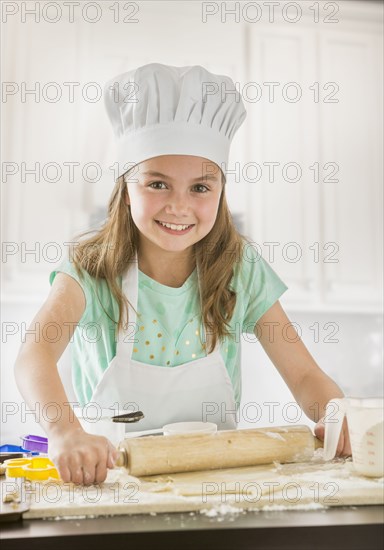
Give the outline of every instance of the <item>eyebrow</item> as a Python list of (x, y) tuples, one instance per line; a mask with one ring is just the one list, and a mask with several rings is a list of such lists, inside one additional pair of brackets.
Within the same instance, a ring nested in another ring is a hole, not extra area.
[[(155, 177), (159, 177), (173, 181), (173, 178), (164, 174), (154, 171), (147, 171), (142, 174), (147, 175)], [(197, 177), (191, 180), (193, 182), (204, 180), (210, 180), (215, 182), (217, 181), (217, 177), (215, 175), (211, 174), (205, 174), (207, 175)]]

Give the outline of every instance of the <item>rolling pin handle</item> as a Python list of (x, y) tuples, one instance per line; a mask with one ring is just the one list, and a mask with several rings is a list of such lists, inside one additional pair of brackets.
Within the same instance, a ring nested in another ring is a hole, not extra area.
[(117, 458), (115, 462), (115, 467), (128, 467), (128, 456), (127, 451), (123, 448), (119, 448), (118, 451)]

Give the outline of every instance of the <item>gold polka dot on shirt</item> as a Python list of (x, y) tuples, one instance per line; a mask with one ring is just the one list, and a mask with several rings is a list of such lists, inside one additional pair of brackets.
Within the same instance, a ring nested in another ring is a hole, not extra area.
[(166, 347), (164, 346), (162, 346), (161, 351), (165, 351)]
[(145, 340), (145, 345), (149, 345), (150, 343), (151, 342), (147, 340), (146, 342)]
[(162, 333), (158, 333), (157, 336), (158, 338), (162, 337)]
[(140, 326), (140, 330), (143, 331), (145, 327), (144, 326)]
[(154, 355), (150, 355), (150, 359), (154, 359)]
[(138, 349), (137, 348), (133, 348), (133, 352), (138, 352)]
[(155, 325), (157, 322), (157, 320), (155, 319), (152, 321)]

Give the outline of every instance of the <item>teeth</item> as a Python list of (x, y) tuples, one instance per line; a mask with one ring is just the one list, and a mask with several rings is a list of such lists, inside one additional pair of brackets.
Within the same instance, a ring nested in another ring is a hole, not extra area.
[(159, 223), (164, 226), (173, 230), (179, 231), (184, 230), (189, 227), (191, 226), (189, 225), (178, 225), (166, 223), (160, 221), (157, 223)]

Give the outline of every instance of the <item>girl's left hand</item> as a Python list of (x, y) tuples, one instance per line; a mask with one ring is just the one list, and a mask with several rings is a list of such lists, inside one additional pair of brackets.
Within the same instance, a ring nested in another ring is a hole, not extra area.
[[(336, 456), (351, 456), (352, 454), (349, 435), (347, 422), (345, 417), (344, 419), (336, 452)], [(324, 441), (325, 426), (324, 423), (324, 417), (322, 417), (315, 426), (314, 431), (315, 434), (320, 440)]]

